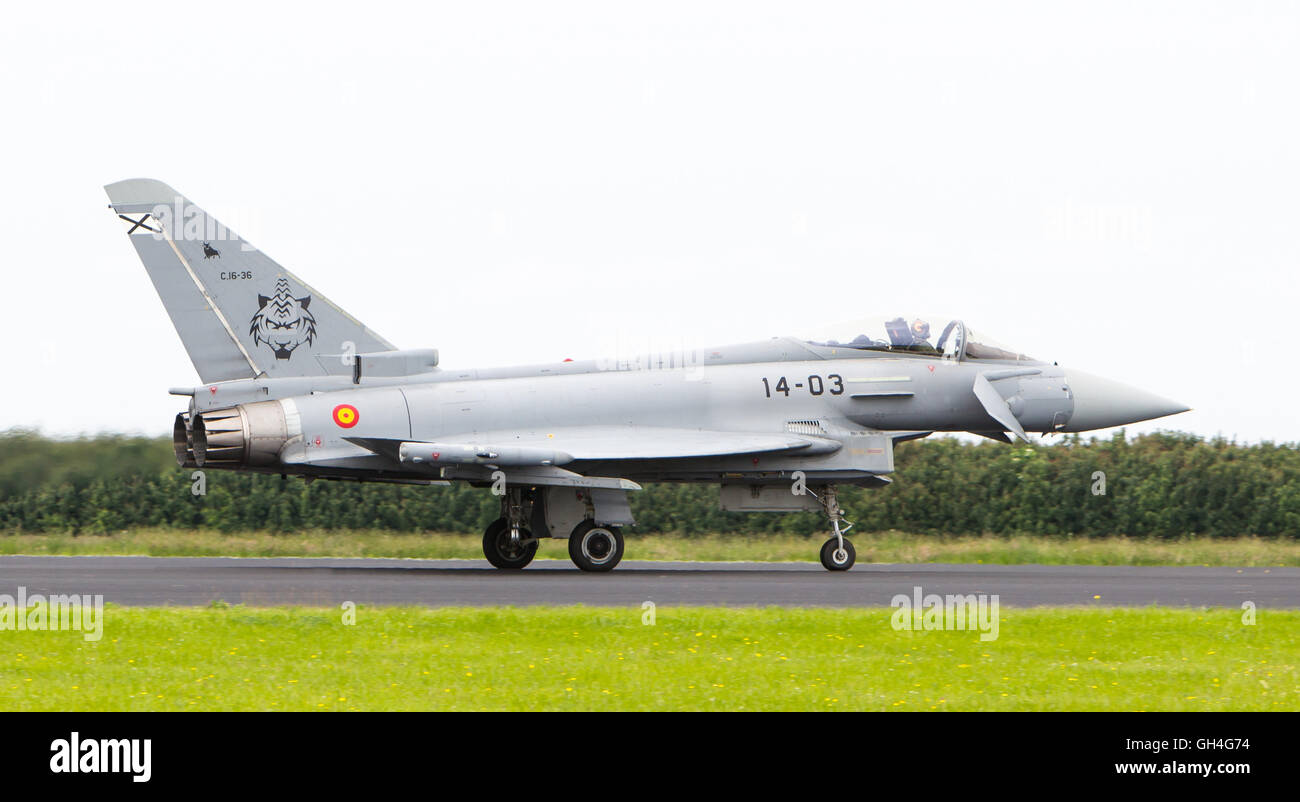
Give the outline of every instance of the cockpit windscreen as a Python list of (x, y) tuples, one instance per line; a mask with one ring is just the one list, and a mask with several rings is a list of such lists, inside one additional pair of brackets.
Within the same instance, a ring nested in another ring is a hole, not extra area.
[(880, 316), (834, 326), (826, 336), (806, 340), (810, 344), (835, 350), (846, 349), (958, 360), (983, 360), (1037, 362), (1033, 358), (981, 335), (966, 327), (961, 320), (941, 317)]

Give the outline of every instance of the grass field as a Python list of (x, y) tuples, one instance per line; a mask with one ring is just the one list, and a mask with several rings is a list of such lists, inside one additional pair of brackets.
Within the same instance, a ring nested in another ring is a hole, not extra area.
[(654, 625), (643, 624), (641, 608), (358, 608), (352, 627), (334, 609), (124, 608), (108, 607), (102, 641), (86, 642), (78, 632), (0, 632), (0, 710), (1003, 710), (1300, 710), (1300, 611), (1260, 611), (1256, 626), (1244, 625), (1237, 610), (1039, 608), (1002, 610), (999, 639), (983, 643), (971, 632), (897, 632), (890, 627), (890, 610), (659, 608)]
[[(1222, 538), (1191, 537), (1178, 540), (1152, 540), (1123, 538), (1069, 538), (1038, 536), (934, 537), (895, 532), (856, 533), (852, 535), (860, 562), (897, 563), (942, 562), (1012, 564), (1300, 566), (1300, 539)], [(480, 536), (459, 534), (397, 534), (379, 531), (311, 531), (285, 535), (256, 532), (230, 534), (166, 529), (140, 529), (110, 535), (20, 534), (0, 535), (0, 554), (51, 554), (268, 557), (277, 556), (448, 558), (482, 559)], [(625, 559), (675, 560), (816, 561), (821, 539), (779, 534), (748, 537), (718, 536), (639, 535), (629, 532)], [(564, 540), (549, 540), (542, 543), (538, 558), (568, 559)]]

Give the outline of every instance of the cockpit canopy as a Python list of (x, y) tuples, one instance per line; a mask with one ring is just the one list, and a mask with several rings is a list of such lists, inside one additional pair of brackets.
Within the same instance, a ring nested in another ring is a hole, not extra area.
[(961, 320), (938, 317), (877, 316), (835, 325), (825, 336), (806, 340), (809, 344), (835, 350), (844, 349), (956, 360), (987, 360), (1025, 362), (1038, 362), (1033, 358), (970, 329)]

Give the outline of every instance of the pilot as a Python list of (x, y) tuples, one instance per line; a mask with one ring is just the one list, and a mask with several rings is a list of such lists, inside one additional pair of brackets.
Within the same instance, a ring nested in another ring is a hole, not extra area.
[(929, 343), (930, 331), (929, 323), (921, 319), (917, 319), (912, 322), (910, 332), (912, 336), (912, 342), (908, 350), (921, 353), (934, 354), (940, 353)]

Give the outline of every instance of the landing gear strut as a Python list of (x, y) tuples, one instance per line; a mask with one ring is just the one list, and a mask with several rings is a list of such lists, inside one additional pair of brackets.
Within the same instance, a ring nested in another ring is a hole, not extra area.
[(843, 534), (853, 527), (851, 523), (842, 527), (843, 520), (843, 512), (838, 503), (836, 492), (833, 485), (827, 485), (819, 499), (832, 527), (833, 536), (824, 543), (820, 551), (820, 561), (827, 570), (836, 571), (845, 571), (852, 567), (856, 559), (856, 553), (853, 545)]
[(523, 489), (515, 488), (507, 491), (501, 502), (503, 516), (490, 523), (484, 533), (483, 548), (486, 559), (497, 569), (521, 569), (530, 563), (536, 554), (538, 542), (524, 525), (523, 500)]

